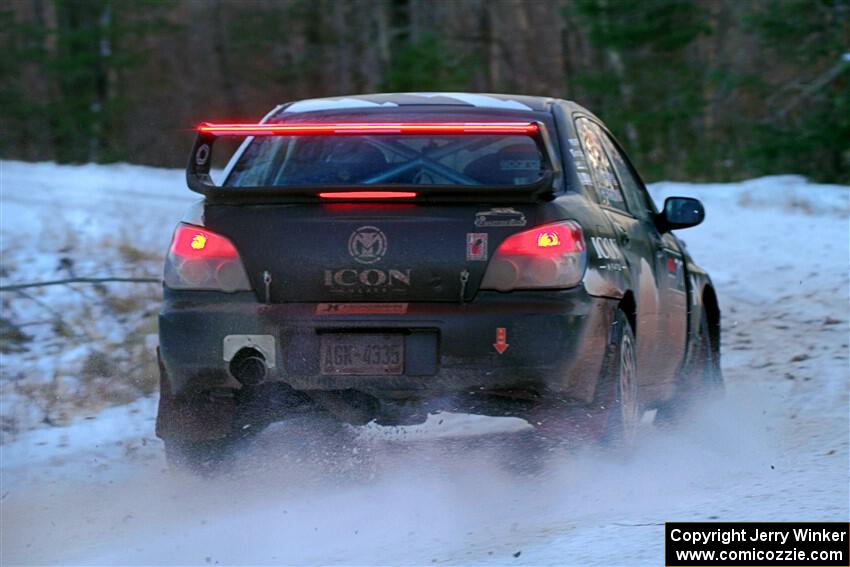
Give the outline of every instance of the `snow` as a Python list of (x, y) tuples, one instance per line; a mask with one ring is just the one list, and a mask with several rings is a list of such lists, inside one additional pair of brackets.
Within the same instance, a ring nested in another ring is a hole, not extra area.
[[(526, 468), (521, 421), (439, 413), (422, 426), (399, 428), (363, 427), (354, 443), (325, 444), (321, 425), (304, 419), (272, 426), (241, 452), (232, 472), (206, 480), (168, 470), (152, 428), (157, 398), (140, 390), (97, 403), (68, 401), (118, 391), (122, 378), (109, 377), (87, 389), (78, 373), (93, 350), (110, 352), (118, 344), (135, 344), (150, 357), (152, 331), (126, 332), (139, 323), (134, 312), (117, 314), (104, 298), (145, 296), (138, 310), (156, 309), (157, 294), (110, 285), (105, 294), (48, 287), (32, 295), (70, 320), (89, 317), (85, 340), (62, 337), (50, 325), (22, 327), (32, 337), (25, 352), (3, 354), (0, 410), (4, 423), (0, 459), (0, 562), (4, 564), (454, 564), (661, 565), (665, 520), (848, 520), (848, 416), (850, 281), (850, 188), (813, 184), (798, 176), (774, 176), (733, 184), (659, 183), (650, 188), (658, 202), (671, 195), (696, 196), (706, 205), (705, 223), (681, 233), (698, 262), (713, 275), (723, 313), (723, 365), (727, 383), (726, 399), (702, 407), (691, 422), (672, 432), (644, 423), (639, 447), (632, 453), (599, 453), (590, 448), (555, 452), (542, 468)], [(195, 196), (185, 189), (182, 172), (130, 166), (66, 166), (2, 162), (0, 169), (2, 284), (63, 276), (58, 259), (69, 256), (80, 275), (152, 273), (176, 223)], [(34, 417), (47, 413), (63, 426), (48, 427), (32, 417), (30, 384), (61, 375), (67, 396), (45, 410), (39, 397)], [(20, 324), (47, 317), (37, 302), (3, 296), (3, 317)], [(105, 239), (123, 234), (151, 257), (122, 254)], [(62, 420), (50, 413), (59, 404)]]
[[(90, 276), (159, 277), (172, 230), (187, 206), (201, 197), (186, 190), (183, 172), (122, 164), (69, 166), (2, 161), (0, 165), (0, 248), (2, 255), (0, 285)], [(0, 295), (4, 337), (10, 324), (23, 336), (0, 346), (3, 358), (2, 379), (0, 383), (0, 410), (4, 437), (39, 426), (43, 422), (61, 424), (81, 412), (93, 411), (106, 404), (125, 403), (156, 389), (155, 363), (144, 337), (155, 334), (160, 288), (157, 284), (110, 283), (96, 286), (86, 284), (35, 288)]]

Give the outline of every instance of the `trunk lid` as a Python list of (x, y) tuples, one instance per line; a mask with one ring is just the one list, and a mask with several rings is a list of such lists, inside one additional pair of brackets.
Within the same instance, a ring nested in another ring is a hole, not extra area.
[(269, 205), (207, 204), (203, 218), (208, 228), (230, 239), (237, 248), (259, 299), (265, 299), (264, 272), (270, 274), (269, 297), (271, 302), (458, 302), (472, 299), (479, 288), (490, 257), (501, 242), (509, 235), (536, 224), (534, 205), (488, 206), (470, 204), (368, 203), (342, 203), (324, 204), (291, 203)]

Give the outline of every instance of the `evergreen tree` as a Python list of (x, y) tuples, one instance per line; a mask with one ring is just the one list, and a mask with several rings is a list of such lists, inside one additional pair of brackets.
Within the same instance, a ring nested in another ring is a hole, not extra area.
[(783, 63), (777, 74), (763, 76), (759, 86), (766, 102), (764, 117), (755, 130), (750, 153), (759, 172), (799, 172), (818, 180), (850, 183), (850, 0), (776, 0), (754, 12), (748, 22), (758, 34), (767, 50)]
[(575, 82), (588, 95), (589, 104), (621, 139), (634, 159), (640, 163), (641, 170), (651, 178), (661, 177), (672, 169), (692, 176), (698, 174), (706, 165), (691, 143), (698, 137), (699, 119), (705, 107), (703, 96), (703, 70), (692, 62), (691, 48), (700, 35), (709, 33), (703, 8), (699, 4), (677, 0), (579, 0), (570, 6), (588, 31), (590, 40), (598, 52), (593, 67), (576, 78)]

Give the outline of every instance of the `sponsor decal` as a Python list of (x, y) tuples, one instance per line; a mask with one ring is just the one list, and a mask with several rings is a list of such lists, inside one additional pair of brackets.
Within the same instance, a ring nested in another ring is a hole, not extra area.
[(602, 262), (598, 265), (598, 269), (607, 271), (618, 272), (626, 270), (625, 264), (623, 263), (624, 257), (620, 248), (615, 239), (606, 237), (591, 237), (590, 242), (597, 256), (601, 260), (608, 260)]
[(403, 292), (408, 290), (411, 284), (411, 269), (383, 269), (371, 268), (367, 269), (351, 268), (344, 268), (335, 270), (325, 269), (323, 283), (326, 288), (333, 292), (341, 293), (362, 294), (397, 292)]
[(626, 268), (623, 264), (615, 262), (610, 262), (604, 263), (597, 267), (601, 270), (605, 270), (615, 272), (625, 271)]
[[(589, 171), (588, 166), (584, 152), (582, 150), (574, 148), (570, 148), (570, 153), (573, 159), (574, 164), (578, 172), (585, 172)], [(579, 173), (579, 177), (582, 183), (587, 185), (592, 184), (590, 176), (586, 173)]]
[(372, 269), (367, 269), (363, 270), (352, 268), (346, 268), (338, 270), (325, 270), (325, 286), (331, 286), (335, 285), (345, 287), (349, 287), (361, 285), (367, 287), (380, 287), (397, 283), (409, 287), (411, 269), (404, 270), (388, 269), (390, 270)]
[(474, 225), (477, 227), (519, 227), (526, 226), (527, 222), (524, 213), (513, 208), (493, 208), (487, 211), (480, 211), (476, 213)]
[(685, 289), (684, 266), (683, 260), (679, 257), (670, 253), (667, 257), (666, 266), (667, 274), (670, 279), (673, 280), (674, 290), (679, 291), (684, 293)]
[(613, 238), (603, 237), (591, 237), (591, 243), (598, 257), (607, 260), (622, 260), (623, 258), (622, 252), (618, 244)]
[(206, 164), (209, 158), (210, 154), (210, 148), (209, 144), (201, 144), (196, 151), (195, 157), (195, 161), (198, 166), (202, 166)]
[(379, 228), (372, 226), (363, 226), (356, 229), (351, 235), (348, 242), (348, 250), (353, 259), (358, 262), (364, 264), (372, 264), (378, 262), (383, 258), (387, 251), (388, 243), (386, 236)]
[(321, 303), (316, 306), (315, 314), (320, 315), (363, 315), (368, 314), (372, 315), (377, 314), (395, 315), (406, 314), (408, 309), (408, 303)]
[(677, 270), (677, 260), (671, 256), (667, 260), (667, 266), (668, 274), (675, 277)]
[(466, 238), (466, 257), (467, 261), (486, 261), (488, 257), (488, 233), (467, 233)]
[(619, 182), (614, 174), (612, 166), (605, 152), (601, 141), (605, 135), (596, 124), (581, 117), (576, 123), (586, 158), (595, 179), (598, 199), (601, 205), (624, 209), (623, 197), (620, 192)]
[(539, 160), (524, 159), (512, 159), (510, 160), (503, 160), (499, 162), (500, 169), (504, 171), (527, 170), (540, 170), (540, 164)]

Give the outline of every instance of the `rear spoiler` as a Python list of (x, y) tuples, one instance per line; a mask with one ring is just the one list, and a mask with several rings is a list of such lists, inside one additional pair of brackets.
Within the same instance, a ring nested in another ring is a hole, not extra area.
[[(316, 202), (323, 199), (370, 201), (386, 201), (404, 199), (419, 201), (459, 201), (520, 202), (550, 200), (561, 187), (560, 164), (545, 125), (536, 122), (488, 122), (466, 123), (452, 122), (360, 123), (219, 124), (203, 123), (197, 127), (197, 136), (187, 167), (187, 184), (191, 190), (204, 195), (209, 201), (242, 203), (251, 202)], [(375, 136), (400, 134), (469, 135), (501, 134), (529, 136), (535, 141), (543, 157), (541, 178), (533, 184), (513, 186), (400, 184), (322, 185), (271, 187), (225, 187), (216, 185), (210, 175), (213, 144), (220, 137), (347, 135)]]

